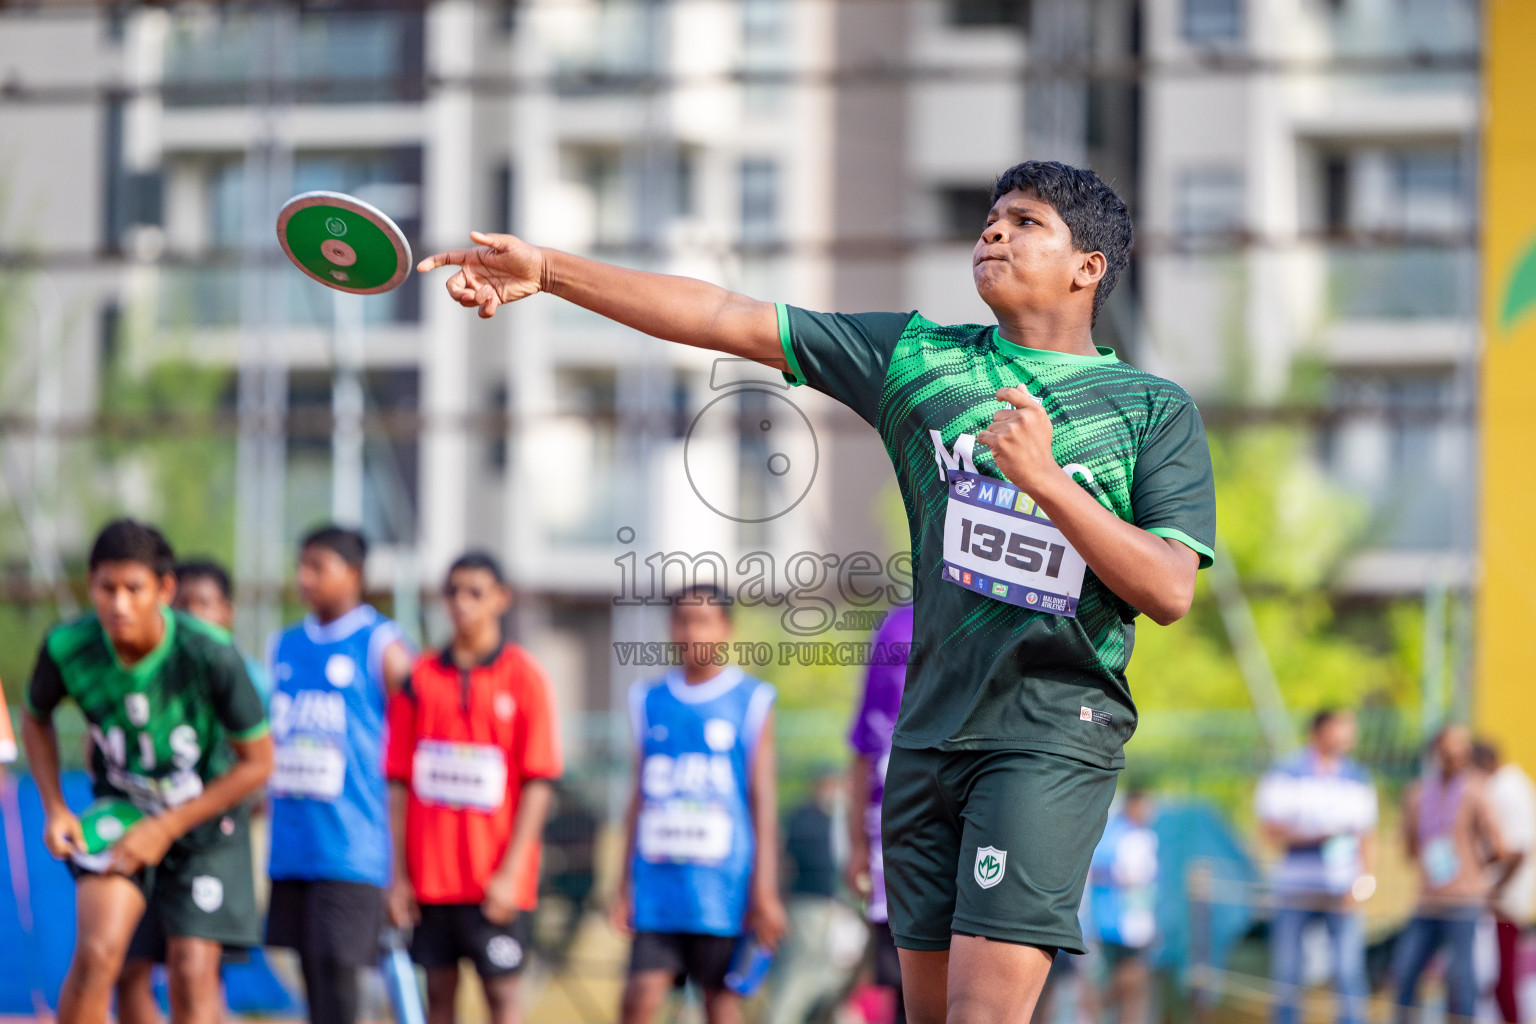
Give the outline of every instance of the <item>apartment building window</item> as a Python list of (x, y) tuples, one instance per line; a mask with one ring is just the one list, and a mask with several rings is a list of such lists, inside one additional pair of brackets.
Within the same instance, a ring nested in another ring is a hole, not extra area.
[(497, 167), (493, 176), (493, 222), (495, 231), (515, 235), (515, 174), (513, 166), (510, 162)]
[(674, 215), (679, 218), (687, 218), (695, 216), (698, 212), (697, 198), (698, 180), (699, 148), (691, 146), (679, 146), (677, 152), (673, 171), (674, 201)]
[(618, 246), (628, 244), (632, 239), (636, 209), (626, 193), (626, 180), (623, 169), (622, 153), (618, 149), (603, 147), (579, 149), (573, 154), (578, 178), (589, 198), (592, 221), (592, 244), (599, 246)]
[(1333, 414), (1320, 439), (1322, 459), (1333, 477), (1343, 486), (1369, 501), (1375, 521), (1371, 533), (1375, 546), (1400, 549), (1431, 549), (1447, 547), (1453, 540), (1456, 518), (1467, 514), (1464, 468), (1471, 441), (1466, 428), (1456, 416), (1457, 387), (1452, 373), (1429, 368), (1402, 371), (1366, 370), (1340, 372), (1331, 383)]
[(743, 48), (749, 52), (778, 51), (789, 43), (789, 8), (787, 0), (741, 0), (742, 30)]
[(1183, 34), (1186, 40), (1197, 43), (1236, 41), (1241, 37), (1243, 29), (1243, 17), (1242, 0), (1183, 0), (1182, 21)]
[(1407, 232), (1455, 231), (1470, 228), (1472, 220), (1472, 198), (1469, 175), (1464, 172), (1464, 162), (1458, 150), (1446, 148), (1402, 151), (1394, 155), (1391, 161), (1396, 202), (1391, 205), (1399, 211), (1401, 229)]
[(946, 239), (974, 241), (980, 234), (991, 207), (991, 188), (987, 186), (959, 185), (944, 187), (938, 190), (938, 201), (941, 236)]
[[(301, 9), (291, 34), (279, 28), (279, 19), (291, 16), (275, 9), (246, 10), (232, 5), (227, 9), (174, 9), (165, 46), (163, 95), (167, 106), (200, 106), (247, 103), (253, 79), (274, 74), (293, 87), (297, 100), (304, 103), (420, 101), (425, 91), (425, 14), (420, 5), (379, 3)], [(268, 49), (289, 34), (276, 67), (269, 66)]]
[(1178, 180), (1176, 219), (1178, 234), (1193, 238), (1232, 235), (1242, 230), (1244, 223), (1243, 213), (1244, 193), (1242, 173), (1235, 168), (1214, 167), (1188, 170)]
[(162, 178), (158, 169), (135, 171), (126, 166), (124, 158), (124, 99), (113, 96), (104, 106), (103, 126), (104, 130), (103, 151), (105, 156), (104, 179), (104, 237), (106, 248), (118, 251), (127, 239), (130, 230), (138, 226), (159, 226), (162, 220)]
[(946, 18), (951, 25), (963, 27), (1021, 27), (1027, 24), (1028, 10), (1028, 0), (948, 0), (946, 7)]
[(741, 225), (741, 240), (747, 245), (764, 245), (779, 241), (779, 167), (774, 161), (763, 159), (749, 159), (742, 162), (740, 169)]

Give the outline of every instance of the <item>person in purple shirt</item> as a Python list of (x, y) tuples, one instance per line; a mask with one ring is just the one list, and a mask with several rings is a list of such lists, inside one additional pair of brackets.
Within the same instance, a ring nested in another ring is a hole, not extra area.
[(853, 890), (868, 899), (868, 917), (876, 946), (875, 983), (896, 990), (896, 1024), (905, 1024), (899, 958), (888, 922), (881, 842), (881, 805), (889, 757), (904, 686), (913, 631), (913, 611), (910, 605), (893, 608), (874, 636), (862, 699), (848, 738), (854, 754), (849, 771), (849, 835), (848, 881)]

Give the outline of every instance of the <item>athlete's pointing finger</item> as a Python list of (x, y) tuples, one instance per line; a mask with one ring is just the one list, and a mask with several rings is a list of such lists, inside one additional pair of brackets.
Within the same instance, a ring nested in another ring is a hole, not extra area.
[(428, 256), (419, 261), (416, 268), (418, 272), (425, 273), (443, 266), (452, 265), (462, 266), (472, 255), (473, 250), (465, 249), (454, 249)]

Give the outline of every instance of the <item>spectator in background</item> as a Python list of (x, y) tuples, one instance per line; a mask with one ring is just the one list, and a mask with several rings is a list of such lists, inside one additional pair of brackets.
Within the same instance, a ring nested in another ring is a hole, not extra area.
[(779, 963), (772, 1007), (767, 1019), (772, 1024), (800, 1024), (820, 1017), (842, 988), (863, 951), (864, 930), (857, 915), (837, 899), (842, 866), (847, 860), (842, 773), (828, 770), (819, 775), (808, 798), (789, 814), (785, 824), (785, 835), (788, 938)]
[(894, 731), (903, 693), (913, 631), (912, 605), (893, 607), (874, 636), (871, 662), (866, 673), (862, 698), (848, 738), (854, 753), (849, 770), (848, 798), (851, 812), (848, 816), (850, 852), (846, 870), (850, 889), (868, 900), (867, 914), (874, 946), (874, 984), (895, 990), (896, 1024), (906, 1024), (899, 958), (888, 921), (881, 838), (881, 804)]
[(1442, 946), (1447, 949), (1448, 1012), (1470, 1021), (1476, 1010), (1477, 987), (1473, 953), (1477, 922), (1486, 907), (1490, 891), (1486, 869), (1507, 859), (1500, 829), (1494, 819), (1485, 779), (1471, 764), (1471, 735), (1465, 726), (1452, 724), (1442, 728), (1432, 745), (1437, 765), (1409, 790), (1405, 798), (1403, 829), (1408, 855), (1418, 864), (1422, 889), (1417, 910), (1399, 940), (1393, 956), (1399, 1021), (1406, 1021), (1416, 1001), (1418, 983), (1429, 961)]
[[(596, 849), (600, 826), (598, 816), (576, 791), (568, 786), (554, 783), (554, 806), (545, 827), (545, 867), (542, 893), (556, 896), (568, 905), (558, 933), (544, 951), (557, 966), (564, 965), (577, 938), (590, 897), (595, 885), (596, 867)], [(540, 936), (548, 933), (541, 926), (535, 930)], [(541, 911), (546, 904), (541, 900)]]
[(1536, 785), (1518, 764), (1502, 761), (1497, 747), (1487, 741), (1474, 744), (1472, 758), (1475, 766), (1487, 776), (1487, 795), (1493, 817), (1498, 823), (1507, 853), (1506, 859), (1492, 869), (1490, 900), (1497, 924), (1499, 968), (1496, 996), (1505, 1024), (1520, 1024), (1525, 1018), (1521, 1015), (1518, 996), (1520, 980), (1517, 959), (1520, 936), (1531, 924), (1536, 895), (1536, 857), (1532, 857), (1536, 841)]
[(271, 892), (266, 943), (298, 951), (311, 1024), (353, 1024), (359, 1007), (359, 969), (377, 963), (392, 856), (384, 765), (384, 732), (387, 701), (409, 677), (413, 657), (397, 625), (364, 601), (365, 538), (356, 531), (333, 525), (312, 531), (301, 541), (297, 579), (300, 595), (311, 614), (273, 639), (271, 658), (273, 687), (271, 714), (278, 755), (271, 779)]
[(1141, 787), (1129, 786), (1121, 809), (1111, 816), (1090, 863), (1088, 907), (1090, 920), (1098, 937), (1107, 975), (1103, 1005), (1114, 1013), (1118, 1024), (1148, 1024), (1150, 1017), (1151, 971), (1150, 952), (1158, 931), (1155, 914), (1158, 870), (1158, 838), (1150, 827), (1154, 809), (1149, 795)]
[(1271, 929), (1271, 971), (1276, 985), (1275, 1024), (1296, 1024), (1302, 985), (1302, 943), (1305, 927), (1318, 920), (1326, 927), (1333, 946), (1334, 980), (1339, 999), (1341, 1024), (1364, 1024), (1368, 991), (1361, 903), (1374, 893), (1375, 832), (1378, 810), (1376, 791), (1366, 771), (1349, 757), (1358, 736), (1355, 716), (1346, 709), (1324, 709), (1313, 717), (1306, 749), (1279, 762), (1262, 777), (1256, 793), (1256, 810), (1264, 836), (1282, 850), (1272, 880), (1276, 903)]
[(615, 929), (635, 935), (621, 1008), (622, 1024), (650, 1024), (674, 987), (688, 978), (701, 990), (708, 1024), (740, 1024), (743, 998), (724, 984), (734, 953), (745, 932), (776, 949), (786, 927), (779, 894), (777, 790), (773, 718), (774, 688), (726, 661), (732, 629), (728, 597), (716, 587), (696, 584), (671, 597), (670, 633), (682, 665), (660, 678), (631, 686), (629, 703), (637, 753), (635, 782), (625, 820), (625, 869), (609, 910)]
[(443, 593), (454, 630), (443, 650), (419, 658), (408, 681), (390, 702), (387, 772), (390, 781), (395, 863), (389, 914), (396, 928), (413, 928), (411, 957), (427, 972), (428, 1024), (453, 1024), (461, 958), (474, 962), (495, 1024), (515, 1024), (519, 1020), (518, 983), (531, 937), (530, 916), (537, 903), (542, 834), (553, 789), (563, 767), (553, 695), (543, 670), (523, 648), (505, 639), (501, 624), (513, 598), (498, 563), (486, 553), (468, 553), (452, 563)]
[[(222, 565), (210, 559), (193, 559), (179, 562), (176, 569), (177, 586), (174, 607), (230, 632), (234, 629), (233, 591), (230, 576)], [(248, 674), (266, 706), (270, 700), (271, 684), (266, 671), (260, 660), (246, 653), (242, 653)]]

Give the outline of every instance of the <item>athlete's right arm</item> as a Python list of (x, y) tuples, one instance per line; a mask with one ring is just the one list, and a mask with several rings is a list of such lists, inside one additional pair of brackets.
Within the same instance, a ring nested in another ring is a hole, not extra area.
[(854, 753), (848, 771), (848, 812), (846, 816), (849, 846), (848, 861), (845, 870), (846, 880), (851, 890), (862, 897), (869, 897), (871, 890), (869, 837), (866, 832), (864, 810), (868, 806), (871, 783), (871, 761), (862, 753)]
[(409, 791), (406, 785), (397, 780), (389, 783), (391, 816), (391, 827), (394, 850), (394, 870), (390, 888), (387, 894), (387, 907), (391, 923), (401, 929), (411, 928), (419, 922), (419, 911), (410, 879), (407, 852), (407, 818)]
[(22, 743), (30, 770), (37, 787), (46, 818), (44, 837), (46, 847), (53, 856), (62, 860), (73, 850), (84, 851), (84, 841), (80, 823), (64, 801), (61, 788), (58, 742), (50, 714), (46, 720), (39, 718), (30, 709), (22, 715)]
[(624, 818), (625, 839), (623, 860), (617, 886), (609, 906), (609, 920), (612, 927), (621, 934), (628, 935), (633, 932), (632, 873), (637, 837), (638, 820), (642, 796), (640, 789), (640, 764), (637, 756), (634, 784)]
[(446, 283), (450, 296), (467, 308), (478, 307), (481, 318), (490, 318), (498, 307), (543, 291), (647, 334), (673, 342), (747, 358), (781, 370), (788, 369), (780, 340), (777, 309), (773, 303), (760, 301), (696, 279), (628, 269), (550, 249), (537, 248), (513, 236), (473, 232), (474, 247), (437, 253), (422, 260), (416, 269), (423, 273), (449, 264), (461, 268)]
[(73, 850), (84, 850), (84, 840), (79, 821), (69, 809), (62, 795), (58, 741), (53, 722), (53, 713), (66, 696), (62, 672), (45, 644), (39, 654), (28, 686), (22, 718), (22, 744), (46, 817), (44, 839), (49, 852), (61, 860)]

